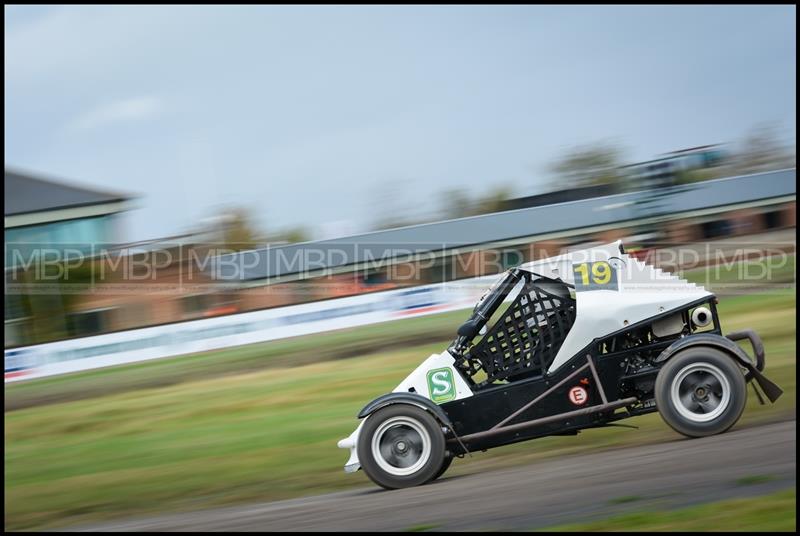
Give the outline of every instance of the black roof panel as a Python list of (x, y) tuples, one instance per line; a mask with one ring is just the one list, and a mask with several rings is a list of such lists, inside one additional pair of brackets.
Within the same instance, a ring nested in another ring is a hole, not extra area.
[(83, 187), (48, 180), (6, 169), (4, 182), (5, 204), (5, 216), (9, 216), (75, 207), (86, 206), (123, 201), (129, 199), (131, 195), (100, 191)]

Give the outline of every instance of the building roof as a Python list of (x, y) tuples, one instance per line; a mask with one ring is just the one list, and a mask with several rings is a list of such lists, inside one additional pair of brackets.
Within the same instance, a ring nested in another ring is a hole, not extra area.
[(612, 195), (618, 192), (616, 185), (607, 183), (604, 184), (592, 185), (548, 192), (524, 197), (520, 197), (509, 199), (503, 202), (503, 210), (511, 210), (548, 205), (604, 196)]
[(683, 157), (709, 152), (713, 150), (718, 152), (724, 150), (723, 145), (721, 144), (713, 144), (683, 149), (665, 153), (656, 158), (650, 160), (628, 164), (619, 167), (620, 169), (637, 168), (658, 162), (671, 161)]
[(708, 144), (710, 145), (705, 145), (683, 149), (664, 153), (666, 155), (680, 155), (688, 153), (701, 152), (714, 148), (718, 148), (722, 146), (719, 144)]
[(717, 213), (745, 206), (766, 205), (796, 198), (796, 170), (792, 169), (713, 180), (672, 187), (646, 190), (431, 223), (380, 231), (347, 237), (252, 250), (218, 257), (213, 267), (219, 279), (252, 281), (297, 276), (297, 274), (369, 264), (374, 266), (377, 260), (406, 259), (414, 255), (442, 255), (461, 249), (467, 250), (497, 244), (509, 244), (549, 236), (567, 235), (602, 228), (617, 228), (693, 216)]
[[(123, 209), (119, 204), (131, 199), (130, 195), (99, 190), (46, 179), (19, 172), (6, 169), (4, 182), (6, 227), (10, 219), (23, 220), (28, 224), (40, 223), (39, 220), (48, 221), (81, 217), (80, 211), (64, 212), (65, 210), (109, 205), (104, 213), (110, 213)], [(58, 210), (63, 217), (51, 217), (39, 218), (35, 216), (44, 213), (53, 213)], [(26, 214), (30, 217), (20, 218)]]

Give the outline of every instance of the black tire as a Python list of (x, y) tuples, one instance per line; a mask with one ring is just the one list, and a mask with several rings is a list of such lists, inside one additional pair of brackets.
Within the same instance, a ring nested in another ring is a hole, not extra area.
[(655, 396), (657, 409), (666, 423), (679, 433), (691, 438), (702, 437), (723, 433), (729, 429), (739, 420), (746, 404), (747, 393), (746, 384), (742, 371), (732, 358), (721, 351), (710, 347), (691, 347), (679, 352), (668, 361), (658, 373), (655, 384)]
[(411, 487), (423, 484), (435, 478), (445, 463), (445, 439), (441, 426), (434, 417), (424, 410), (407, 404), (393, 404), (377, 411), (368, 417), (358, 437), (357, 453), (362, 468), (369, 478), (378, 485), (387, 489), (394, 489)]
[(443, 475), (447, 470), (451, 464), (454, 458), (455, 457), (449, 454), (445, 456), (441, 467), (431, 479), (432, 482), (437, 479)]

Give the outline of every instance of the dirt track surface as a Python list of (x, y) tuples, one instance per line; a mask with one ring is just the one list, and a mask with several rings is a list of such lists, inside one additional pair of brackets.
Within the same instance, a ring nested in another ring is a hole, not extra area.
[(426, 527), (441, 530), (526, 530), (564, 523), (601, 518), (625, 512), (653, 508), (671, 508), (706, 502), (763, 494), (796, 486), (796, 420), (738, 429), (722, 435), (694, 440), (678, 439), (664, 443), (596, 453), (568, 456), (524, 466), (447, 478), (419, 488), (390, 491), (368, 488), (291, 500), (106, 523), (80, 529), (106, 531), (398, 531)]

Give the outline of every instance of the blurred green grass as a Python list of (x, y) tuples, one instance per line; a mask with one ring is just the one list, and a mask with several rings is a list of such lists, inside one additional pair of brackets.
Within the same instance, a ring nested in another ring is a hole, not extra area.
[(711, 266), (680, 271), (676, 275), (696, 284), (704, 286), (708, 290), (718, 294), (751, 292), (755, 289), (782, 288), (793, 288), (796, 278), (796, 254), (777, 255), (747, 262), (725, 262), (721, 259)]
[[(423, 358), (446, 347), (447, 340), (291, 367), (281, 366), (214, 377), (189, 378), (161, 386), (144, 380), (192, 367), (215, 366), (214, 356), (224, 361), (239, 350), (117, 368), (7, 387), (6, 398), (18, 391), (56, 385), (73, 390), (92, 382), (110, 382), (125, 386), (121, 393), (96, 393), (92, 398), (54, 403), (5, 412), (6, 529), (38, 529), (162, 511), (189, 510), (252, 501), (264, 501), (367, 485), (364, 474), (347, 475), (341, 470), (348, 453), (336, 448), (336, 441), (350, 434), (357, 424), (355, 414), (367, 401), (394, 388)], [(765, 341), (768, 375), (786, 391), (776, 405), (760, 406), (752, 395), (739, 427), (795, 415), (795, 292), (782, 291), (764, 295), (738, 296), (720, 301), (720, 312), (725, 332), (750, 327), (756, 329)], [(451, 474), (473, 472), (568, 453), (660, 441), (678, 437), (654, 413), (627, 421), (640, 427), (638, 431), (619, 429), (588, 430), (577, 437), (550, 437), (497, 449), (454, 463)], [(464, 316), (463, 312), (362, 328), (312, 338), (320, 345), (336, 346), (337, 342), (388, 336), (383, 330), (409, 330), (427, 323), (447, 324), (452, 332)], [(304, 347), (309, 341), (297, 340), (272, 343), (278, 348)], [(140, 387), (127, 383), (130, 373), (143, 381)], [(264, 359), (281, 359), (280, 351), (274, 349)]]
[(549, 527), (540, 530), (550, 532), (612, 532), (625, 531), (648, 532), (750, 532), (796, 532), (796, 490), (792, 489), (771, 494), (744, 499), (736, 499), (671, 510), (649, 510), (615, 516), (602, 520)]

